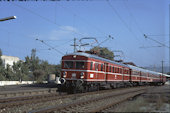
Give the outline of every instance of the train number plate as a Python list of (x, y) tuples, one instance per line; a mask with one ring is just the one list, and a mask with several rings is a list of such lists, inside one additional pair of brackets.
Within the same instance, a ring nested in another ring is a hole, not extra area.
[(75, 78), (76, 77), (76, 73), (72, 73), (72, 78)]

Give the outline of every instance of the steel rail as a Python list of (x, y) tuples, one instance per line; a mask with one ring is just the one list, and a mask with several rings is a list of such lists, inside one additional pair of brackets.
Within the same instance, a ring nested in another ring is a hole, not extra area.
[(96, 108), (90, 111), (91, 112), (101, 112), (114, 106), (123, 102), (124, 102), (129, 99), (132, 98), (137, 95), (142, 94), (145, 92), (143, 91), (138, 91), (140, 92), (135, 92), (135, 94), (133, 94), (129, 96), (128, 96), (121, 100), (120, 98), (120, 100), (116, 102), (114, 101), (110, 104), (102, 106), (103, 107)]
[[(111, 90), (104, 90), (100, 91), (92, 92), (84, 93), (65, 95), (67, 94), (62, 95), (64, 94), (60, 95), (59, 91), (58, 93), (46, 94), (39, 95), (27, 96), (18, 97), (8, 98), (0, 99), (0, 109), (5, 108), (9, 107), (8, 108), (15, 106), (19, 106), (27, 104), (36, 103), (49, 101), (54, 100), (65, 98), (70, 98), (74, 96), (82, 96), (91, 94), (102, 93), (106, 93), (110, 91)], [(116, 89), (114, 90), (119, 90), (117, 89)]]
[(129, 90), (124, 92), (125, 93), (120, 92), (122, 93), (112, 94), (107, 95), (94, 98), (91, 99), (91, 98), (87, 100), (82, 101), (82, 100), (77, 101), (70, 103), (68, 103), (56, 106), (51, 106), (49, 107), (36, 110), (33, 110), (28, 113), (44, 113), (44, 112), (46, 113), (56, 111), (61, 111), (62, 113), (62, 110), (66, 109), (68, 110), (70, 108), (74, 108), (76, 106), (80, 106), (85, 104), (89, 104), (90, 103), (99, 101), (114, 97), (115, 96), (119, 96), (127, 94), (136, 92), (145, 90), (148, 88), (135, 89), (135, 87), (132, 91), (132, 88), (129, 92)]

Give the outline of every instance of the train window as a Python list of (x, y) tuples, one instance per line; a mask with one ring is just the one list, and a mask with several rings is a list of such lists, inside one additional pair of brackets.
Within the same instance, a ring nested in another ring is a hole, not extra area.
[(111, 67), (110, 65), (109, 71), (111, 72)]
[(98, 63), (95, 63), (95, 70), (98, 70)]
[(122, 73), (122, 69), (120, 67), (120, 73)]
[(73, 68), (73, 62), (71, 61), (65, 61), (64, 64), (64, 68)]
[(125, 70), (125, 74), (127, 74), (127, 70)]
[(83, 62), (76, 62), (76, 69), (84, 69), (85, 67), (85, 63)]
[(90, 69), (91, 71), (93, 68), (93, 62), (91, 62)]
[(118, 68), (114, 67), (114, 72), (117, 73), (117, 69)]
[(103, 64), (101, 64), (101, 71), (103, 71)]
[(114, 73), (114, 66), (112, 72)]

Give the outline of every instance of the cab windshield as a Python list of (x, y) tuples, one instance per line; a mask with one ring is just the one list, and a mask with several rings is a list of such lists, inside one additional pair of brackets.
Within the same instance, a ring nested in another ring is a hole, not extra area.
[(84, 69), (85, 67), (85, 63), (83, 62), (76, 62), (76, 69)]
[(73, 68), (73, 61), (65, 61), (64, 64), (64, 68), (69, 68), (67, 69), (72, 68)]

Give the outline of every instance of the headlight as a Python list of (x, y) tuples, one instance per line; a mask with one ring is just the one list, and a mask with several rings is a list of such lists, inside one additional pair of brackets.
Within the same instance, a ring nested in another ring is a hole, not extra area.
[(84, 78), (84, 72), (81, 72), (80, 77), (80, 78)]
[(65, 78), (67, 74), (67, 72), (63, 72), (63, 77)]

